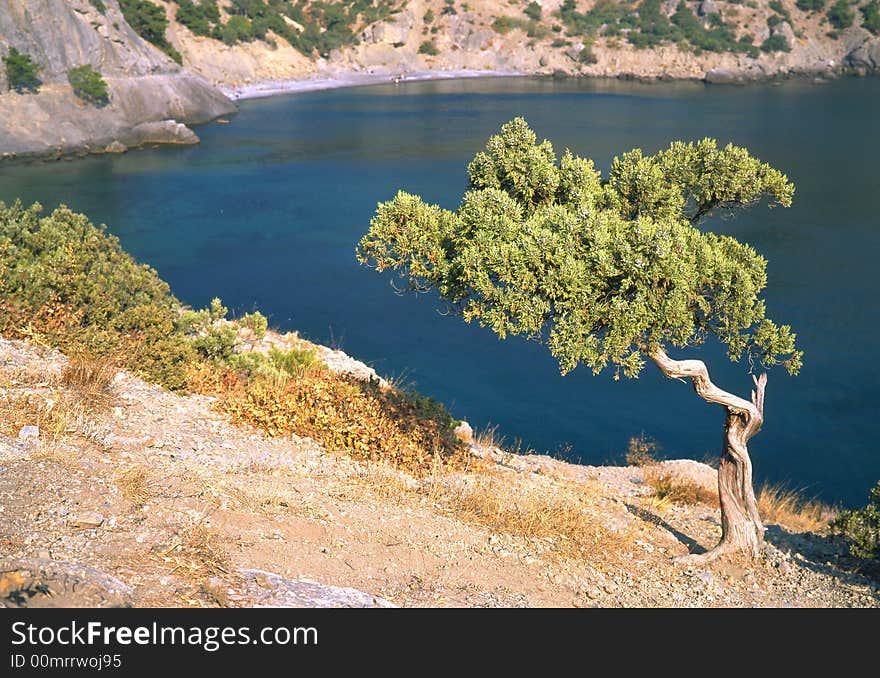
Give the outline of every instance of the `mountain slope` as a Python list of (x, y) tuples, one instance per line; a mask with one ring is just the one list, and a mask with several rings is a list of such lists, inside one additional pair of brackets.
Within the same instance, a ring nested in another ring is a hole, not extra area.
[[(198, 124), (235, 111), (234, 106), (212, 85), (201, 77), (184, 69), (138, 35), (125, 21), (116, 0), (105, 0), (103, 13), (87, 0), (0, 0), (0, 55), (7, 55), (12, 47), (28, 55), (38, 64), (41, 83), (37, 92), (10, 90), (5, 69), (0, 70), (0, 155), (14, 157), (99, 151), (112, 144), (114, 149), (150, 142), (192, 143), (198, 139), (184, 124)], [(69, 69), (89, 64), (101, 73), (109, 88), (109, 101), (104, 105), (91, 104), (76, 96), (66, 78)]]

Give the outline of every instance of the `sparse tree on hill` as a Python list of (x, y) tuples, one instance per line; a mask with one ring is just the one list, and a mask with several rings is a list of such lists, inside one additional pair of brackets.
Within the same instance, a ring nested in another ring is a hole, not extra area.
[(37, 92), (41, 83), (38, 75), (40, 67), (29, 55), (20, 52), (14, 47), (10, 47), (8, 54), (2, 58), (5, 65), (10, 90), (15, 90), (20, 93), (26, 91)]
[(691, 350), (711, 338), (725, 344), (732, 361), (745, 357), (752, 369), (782, 364), (791, 375), (800, 371), (801, 355), (789, 326), (776, 324), (765, 316), (766, 261), (753, 248), (730, 237), (697, 229), (706, 218), (767, 200), (770, 205), (790, 206), (794, 188), (785, 175), (732, 144), (720, 149), (712, 138), (695, 143), (676, 142), (653, 156), (635, 149), (614, 160), (608, 177), (603, 179), (591, 161), (566, 152), (558, 161), (549, 141), (540, 142), (520, 117), (503, 126), (469, 165), (470, 186), (457, 210), (451, 212), (402, 191), (392, 201), (381, 203), (358, 249), (358, 260), (380, 270), (395, 269), (414, 291), (436, 290), (452, 312), (493, 330), (501, 338), (514, 334), (543, 343), (557, 359), (563, 374), (582, 364), (597, 374), (611, 365), (614, 376), (636, 377), (649, 360), (667, 377), (690, 380), (700, 398), (723, 407), (726, 413), (724, 442), (718, 474), (723, 533), (719, 545), (707, 553), (688, 558), (704, 562), (730, 550), (758, 555), (765, 534), (755, 499), (747, 442), (762, 428), (766, 373), (755, 376), (751, 398), (741, 398), (713, 384), (705, 363), (698, 359), (675, 359), (666, 352), (672, 347)]

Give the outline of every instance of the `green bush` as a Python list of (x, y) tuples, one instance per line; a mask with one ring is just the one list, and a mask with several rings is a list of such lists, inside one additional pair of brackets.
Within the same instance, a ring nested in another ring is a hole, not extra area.
[(769, 37), (762, 43), (761, 48), (765, 53), (780, 52), (789, 52), (790, 48), (785, 38), (781, 35), (774, 35)]
[(792, 18), (788, 9), (784, 6), (780, 0), (770, 0), (768, 7), (775, 12), (783, 17), (786, 22), (792, 23)]
[(176, 20), (198, 36), (213, 37), (216, 26), (220, 21), (220, 15), (216, 0), (202, 0), (197, 4), (190, 0), (178, 0), (178, 7), (175, 14)]
[(153, 269), (137, 263), (102, 226), (94, 226), (87, 217), (62, 206), (46, 216), (38, 203), (26, 208), (18, 201), (9, 207), (0, 201), (0, 334), (31, 337), (65, 350), (83, 350), (96, 355), (119, 353), (127, 367), (156, 383), (175, 389), (185, 387), (187, 365), (195, 355), (177, 328), (180, 304)]
[(253, 331), (257, 339), (263, 339), (266, 335), (268, 327), (268, 320), (263, 314), (257, 311), (253, 313), (247, 314), (242, 317), (239, 322), (244, 327), (246, 327)]
[(880, 481), (870, 492), (869, 502), (864, 508), (849, 510), (842, 513), (832, 522), (832, 528), (846, 537), (850, 542), (850, 552), (856, 557), (866, 559), (880, 559)]
[(533, 21), (540, 21), (542, 17), (542, 6), (533, 0), (527, 6), (524, 10), (526, 16)]
[(37, 92), (41, 83), (38, 77), (40, 66), (34, 62), (29, 55), (18, 51), (15, 47), (10, 47), (8, 54), (2, 58), (5, 65), (10, 90), (15, 90), (20, 93), (26, 91)]
[(104, 14), (106, 10), (106, 6), (102, 0), (89, 0), (92, 5), (99, 13)]
[(433, 11), (429, 8), (425, 13), (423, 17), (423, 22), (426, 24), (430, 24), (434, 22), (435, 16)]
[(862, 26), (874, 35), (880, 35), (880, 0), (873, 0), (860, 9), (863, 16)]
[(825, 6), (827, 0), (797, 0), (796, 5), (800, 10), (807, 12), (816, 12), (822, 10)]
[(425, 40), (420, 46), (417, 53), (430, 55), (435, 56), (439, 54), (439, 51), (435, 44), (433, 40)]
[(247, 17), (235, 15), (230, 17), (226, 23), (221, 26), (221, 40), (228, 45), (233, 45), (239, 42), (249, 42), (255, 39), (254, 27), (253, 23)]
[(516, 29), (525, 29), (527, 22), (524, 20), (509, 16), (500, 16), (495, 19), (491, 25), (494, 31), (500, 34), (506, 34)]
[(164, 9), (149, 0), (119, 0), (120, 8), (127, 23), (137, 34), (158, 48), (178, 63), (182, 63), (182, 57), (172, 45), (167, 41), (165, 33), (168, 23)]
[(835, 29), (840, 30), (847, 28), (853, 25), (855, 17), (853, 10), (850, 7), (847, 0), (837, 0), (828, 11), (827, 15), (829, 22)]
[(109, 95), (107, 84), (103, 79), (99, 72), (89, 65), (84, 65), (69, 70), (67, 74), (68, 81), (73, 89), (74, 93), (80, 98), (87, 102), (99, 105), (106, 104), (109, 100)]

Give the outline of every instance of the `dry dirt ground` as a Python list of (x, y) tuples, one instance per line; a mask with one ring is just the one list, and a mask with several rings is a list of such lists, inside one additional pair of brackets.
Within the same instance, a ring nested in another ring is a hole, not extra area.
[[(290, 581), (354, 588), (366, 597), (312, 599), (315, 605), (391, 604), (404, 607), (769, 606), (880, 607), (878, 584), (852, 571), (843, 546), (836, 538), (769, 525), (765, 558), (753, 563), (727, 560), (696, 568), (671, 563), (671, 557), (712, 547), (720, 535), (718, 510), (703, 505), (683, 506), (657, 500), (638, 467), (578, 467), (542, 456), (517, 456), (474, 446), (474, 470), (417, 480), (377, 463), (358, 462), (308, 439), (272, 437), (233, 425), (204, 396), (176, 396), (122, 372), (115, 377), (108, 404), (80, 403), (60, 382), (65, 358), (47, 349), (0, 339), (0, 605), (248, 606), (278, 603), (278, 578), (245, 570), (272, 572)], [(681, 461), (669, 469), (705, 478), (707, 466)], [(95, 579), (72, 598), (63, 577), (83, 580), (90, 573)], [(110, 577), (118, 592), (91, 568)]]

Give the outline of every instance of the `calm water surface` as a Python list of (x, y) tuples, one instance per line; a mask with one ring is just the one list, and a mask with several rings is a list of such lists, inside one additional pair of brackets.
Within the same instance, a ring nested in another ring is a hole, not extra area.
[[(731, 88), (686, 84), (645, 85), (617, 82), (563, 82), (510, 78), (408, 84), (320, 92), (245, 102), (231, 124), (202, 127), (200, 146), (0, 168), (0, 200), (40, 201), (49, 208), (63, 202), (109, 226), (130, 253), (154, 266), (182, 300), (198, 307), (216, 295), (239, 313), (258, 308), (277, 326), (344, 349), (387, 375), (401, 375), (479, 428), (495, 424), (507, 440), (590, 464), (621, 461), (629, 438), (642, 432), (658, 441), (666, 457), (715, 457), (721, 441), (722, 411), (699, 400), (687, 385), (663, 379), (649, 366), (638, 381), (615, 381), (581, 368), (563, 378), (544, 348), (518, 340), (498, 341), (490, 332), (438, 314), (435, 298), (395, 296), (386, 278), (356, 264), (353, 251), (379, 202), (402, 188), (452, 209), (465, 189), (467, 162), (504, 121), (521, 114), (561, 152), (567, 146), (607, 169), (613, 156), (637, 146), (651, 153), (673, 140), (712, 136), (740, 144), (788, 174), (798, 188), (793, 209), (754, 210), (737, 219), (705, 225), (749, 242), (769, 259), (768, 309), (773, 319), (792, 324), (806, 353), (804, 371), (795, 379), (775, 370), (768, 385), (765, 428), (752, 444), (757, 481), (784, 482), (830, 501), (861, 504), (880, 473), (876, 395), (880, 389), (877, 357), (880, 223), (880, 79), (848, 79), (822, 85), (802, 83)], [(704, 352), (716, 381), (727, 389), (746, 395), (751, 382), (744, 365), (729, 363), (716, 346)]]

